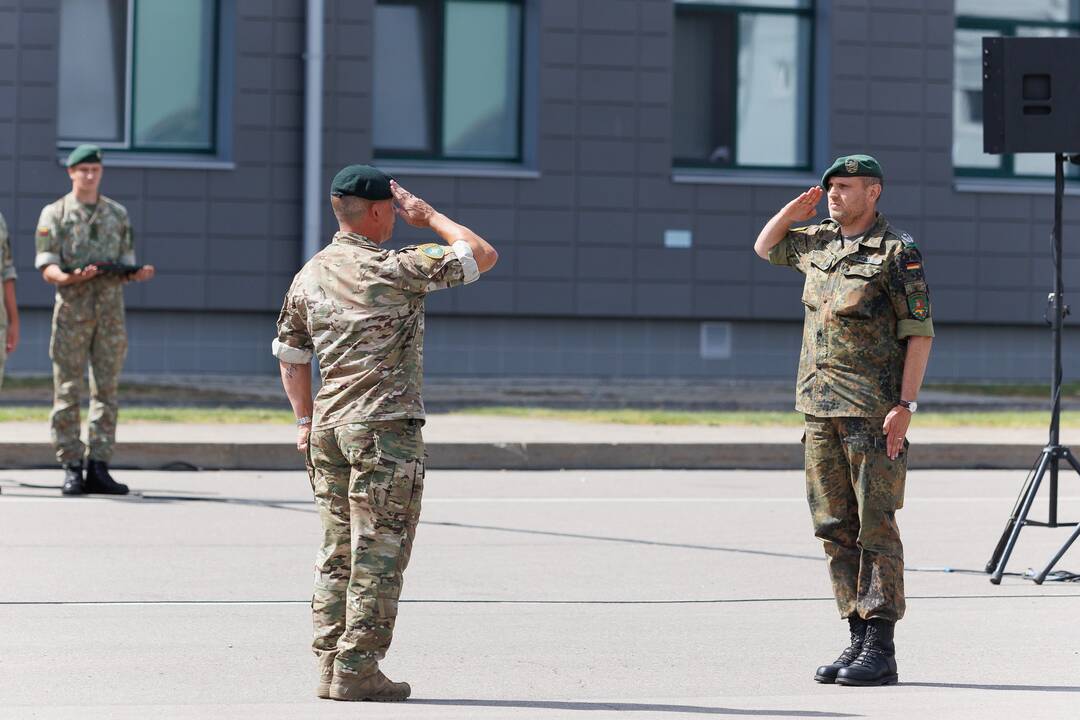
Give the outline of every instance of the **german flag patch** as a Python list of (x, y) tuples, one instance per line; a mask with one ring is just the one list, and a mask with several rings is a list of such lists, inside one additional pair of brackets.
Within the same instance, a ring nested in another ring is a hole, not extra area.
[(51, 231), (49, 227), (43, 226), (39, 226), (37, 229), (37, 237), (48, 237), (51, 235)]
[(913, 271), (921, 269), (922, 266), (920, 262), (916, 261), (911, 261), (906, 263), (905, 267), (907, 271)]

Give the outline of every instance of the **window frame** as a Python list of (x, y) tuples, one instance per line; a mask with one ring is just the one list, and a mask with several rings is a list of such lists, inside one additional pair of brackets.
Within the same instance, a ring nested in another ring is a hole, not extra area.
[[(731, 50), (736, 76), (729, 99), (733, 138), (737, 140), (739, 124), (738, 119), (738, 57), (740, 30), (739, 18), (743, 14), (754, 14), (792, 16), (805, 19), (809, 26), (809, 41), (806, 57), (809, 67), (806, 92), (807, 97), (805, 138), (806, 146), (806, 160), (804, 164), (790, 165), (757, 165), (732, 163), (728, 165), (719, 165), (698, 159), (677, 157), (672, 154), (672, 167), (675, 172), (683, 170), (694, 171), (711, 170), (719, 172), (781, 172), (788, 173), (811, 172), (814, 166), (815, 109), (816, 97), (815, 93), (817, 49), (817, 33), (816, 20), (817, 0), (807, 0), (806, 7), (775, 7), (743, 4), (738, 2), (726, 3), (708, 3), (689, 0), (674, 0), (674, 16), (681, 12), (693, 15), (707, 15), (724, 13), (734, 15), (733, 42)], [(675, 103), (672, 99), (672, 110)]]
[(126, 0), (127, 5), (124, 68), (125, 82), (123, 116), (123, 139), (119, 141), (106, 141), (87, 139), (70, 139), (57, 137), (56, 146), (59, 151), (68, 150), (84, 143), (92, 143), (105, 150), (129, 156), (184, 157), (212, 158), (220, 155), (221, 129), (222, 53), (224, 0), (213, 0), (212, 14), (213, 18), (210, 60), (211, 64), (210, 76), (212, 85), (209, 92), (210, 104), (210, 141), (208, 147), (148, 147), (135, 145), (134, 138), (135, 104), (136, 96), (135, 82), (137, 69), (134, 59), (137, 0)]
[[(1034, 20), (989, 16), (957, 15), (955, 20), (953, 40), (954, 58), (956, 46), (956, 32), (961, 30), (992, 31), (1000, 33), (1000, 37), (1018, 37), (1017, 32), (1019, 27), (1070, 31), (1080, 38), (1080, 17), (1072, 21)], [(1053, 177), (1053, 172), (1042, 174), (1016, 173), (1015, 168), (1015, 153), (1002, 153), (1000, 166), (996, 168), (984, 168), (956, 165), (955, 159), (951, 158), (954, 176), (960, 178), (991, 178), (998, 179), (1043, 180)], [(955, 142), (956, 118), (952, 117), (953, 144), (950, 148), (950, 156), (954, 152)], [(1066, 165), (1066, 176), (1072, 176), (1076, 173)], [(953, 92), (957, 92), (954, 79)]]
[[(432, 152), (402, 149), (376, 147), (372, 136), (372, 153), (376, 160), (474, 164), (518, 164), (524, 161), (526, 54), (526, 22), (527, 0), (452, 0), (458, 2), (517, 6), (519, 10), (518, 32), (517, 115), (515, 126), (516, 139), (514, 155), (508, 156), (489, 156), (445, 155), (443, 128), (447, 98), (445, 92), (446, 5), (451, 0), (434, 0), (435, 14), (433, 59), (434, 85), (432, 92), (435, 107), (432, 116)], [(375, 0), (375, 5), (416, 6), (418, 0)], [(375, 101), (373, 94), (373, 114)]]

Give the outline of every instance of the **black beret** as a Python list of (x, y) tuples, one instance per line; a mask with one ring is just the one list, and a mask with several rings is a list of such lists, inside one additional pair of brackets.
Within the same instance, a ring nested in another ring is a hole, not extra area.
[(881, 167), (876, 159), (869, 155), (858, 154), (838, 157), (825, 172), (822, 178), (821, 184), (827, 191), (829, 178), (836, 175), (851, 177), (874, 177), (882, 179), (883, 175)]
[(389, 175), (370, 165), (350, 165), (339, 171), (332, 181), (330, 192), (335, 196), (353, 196), (374, 201), (390, 199), (392, 195), (390, 183), (392, 179)]
[(98, 146), (89, 144), (83, 144), (75, 148), (69, 155), (66, 162), (66, 167), (70, 168), (82, 163), (102, 163), (102, 151)]

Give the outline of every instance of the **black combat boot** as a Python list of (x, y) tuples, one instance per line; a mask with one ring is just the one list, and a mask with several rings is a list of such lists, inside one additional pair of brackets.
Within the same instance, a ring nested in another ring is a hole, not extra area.
[(89, 493), (119, 495), (125, 495), (130, 491), (127, 485), (116, 482), (109, 473), (106, 462), (91, 459), (88, 463), (85, 485), (85, 491)]
[(64, 464), (64, 479), (62, 487), (62, 494), (66, 496), (76, 496), (85, 494), (86, 490), (84, 486), (82, 463)]
[(833, 663), (818, 667), (814, 679), (820, 683), (830, 684), (835, 682), (838, 672), (849, 665), (860, 653), (862, 649), (867, 625), (866, 621), (856, 615), (848, 618), (850, 634), (850, 644)]
[(866, 634), (861, 652), (849, 665), (838, 672), (836, 680), (838, 684), (850, 686), (875, 686), (896, 684), (898, 680), (897, 665), (895, 660), (894, 631), (895, 624), (891, 621), (875, 618), (868, 621)]

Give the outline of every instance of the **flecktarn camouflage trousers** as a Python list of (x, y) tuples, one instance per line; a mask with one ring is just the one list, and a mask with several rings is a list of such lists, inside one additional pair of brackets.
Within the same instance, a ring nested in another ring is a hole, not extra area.
[[(92, 313), (77, 313), (67, 306), (58, 306), (54, 314), (49, 352), (53, 367), (54, 401), (50, 419), (51, 436), (57, 459), (62, 464), (82, 462), (86, 453), (91, 460), (110, 462), (114, 450), (118, 411), (118, 380), (128, 348), (123, 305), (103, 303)], [(89, 429), (89, 453), (80, 438), (80, 407), (84, 378), (88, 363), (90, 384)]]
[(420, 513), (424, 473), (424, 445), (418, 420), (396, 420), (344, 425), (311, 433), (309, 444), (309, 473), (322, 524), (323, 540), (315, 563), (315, 584), (312, 602), (314, 633), (313, 649), (320, 660), (336, 652), (335, 673), (362, 676), (373, 672), (391, 644), (404, 571), (408, 563)]
[(896, 461), (888, 458), (882, 427), (885, 418), (839, 417), (819, 417), (805, 415), (805, 462), (807, 495), (816, 535), (823, 543), (834, 594), (842, 617), (878, 618), (895, 622), (903, 617), (905, 610), (903, 549), (894, 512), (903, 506), (907, 459), (907, 443)]

